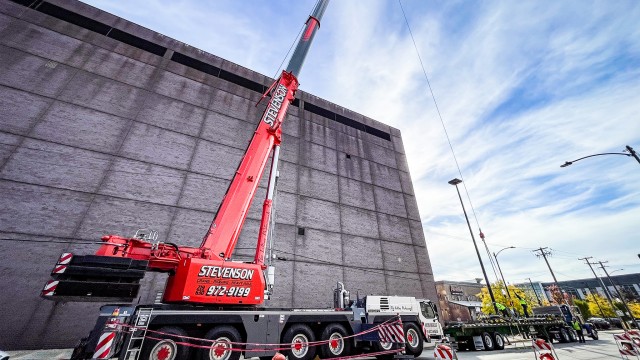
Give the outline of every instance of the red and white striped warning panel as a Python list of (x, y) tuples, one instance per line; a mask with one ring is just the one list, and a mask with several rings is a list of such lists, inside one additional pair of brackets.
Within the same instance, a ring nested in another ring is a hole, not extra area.
[(62, 253), (57, 263), (59, 265), (69, 264), (73, 256), (73, 254), (71, 253)]
[(65, 272), (73, 257), (73, 253), (62, 253), (57, 262), (54, 268), (51, 273), (52, 275), (55, 274), (61, 274)]
[(381, 325), (378, 331), (378, 333), (381, 342), (390, 343), (392, 342), (403, 343), (405, 342), (403, 327), (400, 323), (394, 323), (396, 324)]
[(613, 334), (614, 339), (618, 348), (622, 359), (629, 359), (629, 356), (634, 356), (637, 360), (640, 355), (640, 350), (635, 342), (636, 339), (640, 340), (640, 338), (634, 334), (634, 330), (623, 333), (617, 334)]
[(455, 357), (454, 358), (455, 352), (451, 347), (443, 344), (437, 344), (434, 350), (434, 359), (452, 360), (457, 359), (457, 356)]
[(42, 291), (41, 295), (44, 296), (53, 296), (55, 292), (55, 290), (59, 282), (60, 281), (53, 280), (49, 280), (45, 285)]
[(536, 339), (532, 341), (532, 347), (537, 350), (548, 351), (552, 350), (552, 345), (544, 340), (542, 339)]
[(97, 344), (95, 353), (94, 354), (94, 358), (99, 359), (107, 359), (111, 355), (113, 342), (116, 336), (116, 332), (103, 332), (100, 337)]
[(532, 340), (532, 348), (536, 359), (543, 360), (557, 360), (558, 358), (552, 345), (544, 340), (545, 339), (538, 339), (540, 338)]
[(431, 339), (427, 329), (424, 323), (421, 323), (422, 332), (429, 343)]

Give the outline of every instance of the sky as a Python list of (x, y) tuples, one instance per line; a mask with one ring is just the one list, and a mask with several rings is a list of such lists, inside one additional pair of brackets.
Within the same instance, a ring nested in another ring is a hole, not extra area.
[[(627, 144), (640, 151), (640, 14), (640, 2), (633, 0), (605, 1), (533, 1), (333, 0), (327, 9), (300, 76), (301, 89), (401, 130), (435, 280), (470, 281), (483, 276), (455, 188), (446, 182), (456, 177), (465, 179), (459, 187), (490, 281), (497, 280), (486, 251), (499, 253), (498, 259), (507, 283), (553, 281), (544, 260), (535, 256), (533, 250), (546, 247), (551, 253), (549, 263), (559, 281), (594, 277), (582, 258), (592, 256), (591, 261), (608, 261), (608, 271), (616, 274), (640, 273), (640, 164), (632, 157), (617, 155), (596, 156), (559, 168), (566, 161), (604, 152), (622, 152)], [(263, 74), (274, 78), (314, 5), (316, 0), (261, 1), (257, 0), (147, 0), (143, 1), (87, 0), (89, 4)], [(484, 244), (477, 234), (480, 227), (486, 236)]]

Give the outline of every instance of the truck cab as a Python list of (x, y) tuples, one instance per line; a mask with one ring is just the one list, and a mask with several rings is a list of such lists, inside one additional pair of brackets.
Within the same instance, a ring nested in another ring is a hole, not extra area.
[(441, 339), (443, 335), (442, 327), (438, 320), (437, 311), (435, 306), (429, 299), (416, 299), (415, 297), (393, 296), (377, 296), (371, 295), (366, 297), (365, 306), (366, 312), (370, 314), (378, 312), (383, 313), (390, 313), (402, 315), (405, 314), (417, 314), (420, 320), (423, 332), (431, 338)]

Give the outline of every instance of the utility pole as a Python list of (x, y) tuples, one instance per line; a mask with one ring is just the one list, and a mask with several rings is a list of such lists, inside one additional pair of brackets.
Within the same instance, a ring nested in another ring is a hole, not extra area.
[(551, 252), (547, 247), (541, 248), (532, 251), (535, 252), (539, 251), (539, 253), (534, 254), (538, 257), (543, 257), (554, 280), (554, 282), (561, 294), (563, 300), (565, 304), (568, 304), (565, 298), (562, 290), (559, 285), (554, 273), (548, 261), (547, 256), (551, 256)]
[[(593, 264), (588, 261), (593, 257), (586, 257), (584, 258), (580, 258), (577, 260), (584, 260), (586, 263), (590, 268), (595, 277), (601, 284), (603, 288), (603, 290), (611, 306), (613, 311), (615, 312), (615, 307), (611, 296), (609, 292), (602, 279), (597, 275), (592, 266)], [(620, 320), (622, 321), (621, 317)]]
[(534, 296), (535, 294), (539, 306), (543, 306), (542, 305), (541, 301), (536, 291), (535, 290), (534, 286), (530, 278), (526, 278), (529, 280), (533, 293), (534, 291)]
[(631, 320), (635, 325), (637, 329), (638, 327), (639, 329), (638, 324), (628, 306), (624, 297), (610, 277), (608, 272), (603, 264), (608, 262), (607, 261), (603, 262), (599, 261), (600, 266), (613, 286), (615, 290), (620, 298), (628, 315), (631, 319)]

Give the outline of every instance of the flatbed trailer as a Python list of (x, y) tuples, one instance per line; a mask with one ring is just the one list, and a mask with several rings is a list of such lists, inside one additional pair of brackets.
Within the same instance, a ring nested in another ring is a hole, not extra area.
[(542, 338), (548, 341), (568, 342), (576, 341), (577, 337), (574, 331), (564, 320), (553, 317), (511, 318), (506, 318), (498, 316), (491, 316), (491, 317), (470, 323), (451, 324), (444, 327), (443, 332), (449, 338), (451, 342), (457, 344), (458, 349), (463, 350), (503, 350), (507, 341), (506, 336), (521, 335), (525, 338)]

